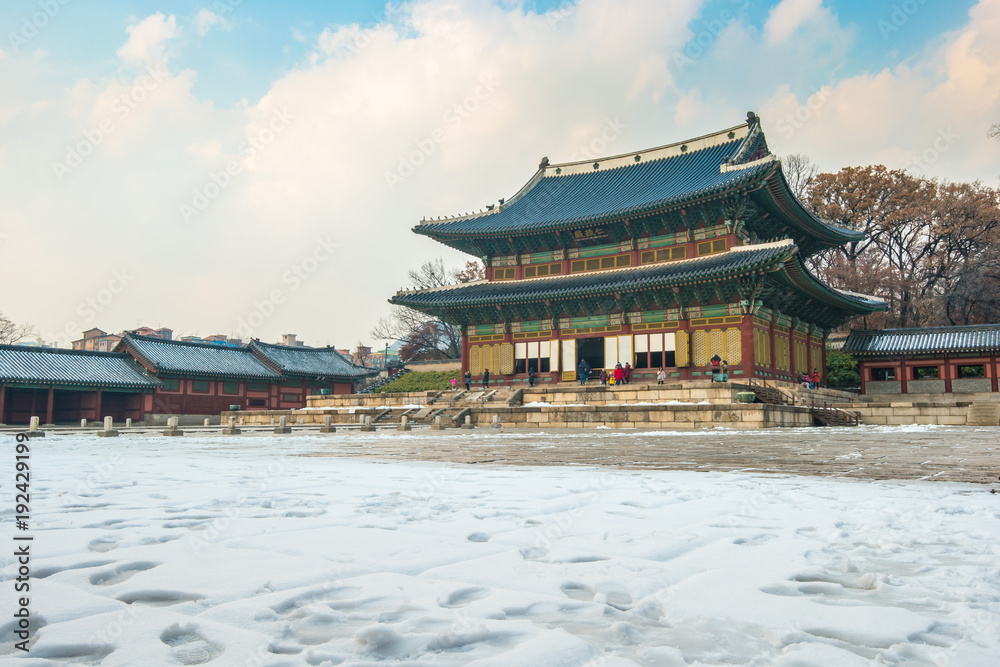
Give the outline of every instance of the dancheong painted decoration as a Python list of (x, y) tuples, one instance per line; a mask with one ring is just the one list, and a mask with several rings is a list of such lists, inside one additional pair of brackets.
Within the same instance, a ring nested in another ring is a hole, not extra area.
[(428, 290), (398, 292), (391, 300), (463, 327), (463, 369), (480, 378), (485, 370), (503, 384), (525, 382), (530, 368), (541, 383), (575, 379), (581, 359), (595, 371), (629, 363), (638, 378), (652, 378), (661, 368), (672, 379), (706, 378), (711, 357), (724, 358), (734, 379), (754, 377), (793, 380), (800, 372), (825, 371), (825, 339), (830, 330), (852, 318), (886, 308), (878, 299), (833, 289), (811, 274), (804, 261), (824, 249), (863, 239), (861, 231), (836, 226), (813, 215), (796, 200), (783, 174), (781, 162), (769, 150), (757, 116), (749, 112), (746, 123), (705, 136), (639, 152), (583, 162), (552, 164), (544, 158), (535, 174), (514, 197), (475, 215), (422, 221), (413, 231), (484, 260), (486, 280)]

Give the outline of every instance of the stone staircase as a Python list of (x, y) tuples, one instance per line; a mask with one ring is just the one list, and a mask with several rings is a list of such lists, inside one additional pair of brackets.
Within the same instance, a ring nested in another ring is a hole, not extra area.
[(996, 426), (1000, 425), (1000, 402), (994, 402), (986, 403), (981, 402), (974, 403), (969, 407), (967, 424), (971, 426)]
[[(760, 382), (756, 380), (750, 380), (749, 384), (739, 386), (754, 393), (758, 402), (775, 405), (796, 405), (808, 407), (815, 425), (835, 427), (844, 426), (856, 426), (861, 423), (858, 414), (849, 410), (832, 407), (825, 403), (817, 404), (815, 399), (830, 399), (830, 395), (817, 395), (812, 392), (819, 390), (798, 390)], [(835, 394), (843, 394), (843, 392), (831, 392)], [(837, 399), (841, 396), (832, 396)]]

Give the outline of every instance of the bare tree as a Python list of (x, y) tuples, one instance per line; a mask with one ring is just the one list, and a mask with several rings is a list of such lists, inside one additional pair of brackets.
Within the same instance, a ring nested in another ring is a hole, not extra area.
[(37, 335), (35, 328), (31, 325), (27, 323), (18, 325), (1, 313), (0, 314), (0, 344), (15, 344), (26, 338)]
[(988, 136), (993, 139), (1000, 141), (1000, 123), (994, 123), (988, 131)]
[(818, 167), (806, 154), (790, 154), (782, 159), (782, 168), (789, 185), (799, 201), (809, 207), (809, 193), (812, 183), (818, 172)]
[[(411, 361), (461, 357), (461, 329), (456, 326), (407, 307), (393, 306), (389, 316), (380, 318), (370, 334), (377, 340), (397, 340), (403, 342), (398, 354), (401, 361)], [(439, 258), (424, 263), (419, 269), (408, 271), (410, 289), (422, 290), (479, 280), (485, 278), (485, 270), (481, 263), (469, 261), (461, 269), (446, 269), (443, 260)]]

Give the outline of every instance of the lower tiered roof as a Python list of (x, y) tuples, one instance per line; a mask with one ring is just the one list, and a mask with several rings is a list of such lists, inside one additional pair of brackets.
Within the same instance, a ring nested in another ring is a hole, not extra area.
[(379, 370), (355, 365), (348, 360), (331, 347), (315, 348), (300, 346), (295, 347), (264, 343), (254, 339), (247, 348), (265, 362), (284, 376), (290, 376), (350, 381), (368, 377), (378, 374)]
[(608, 313), (756, 300), (772, 308), (825, 327), (835, 327), (852, 317), (887, 308), (882, 301), (833, 289), (812, 276), (798, 257), (798, 248), (791, 239), (772, 243), (736, 247), (730, 251), (687, 260), (585, 273), (512, 281), (481, 281), (426, 290), (400, 292), (389, 302), (419, 310), (456, 324), (524, 321), (602, 312)]

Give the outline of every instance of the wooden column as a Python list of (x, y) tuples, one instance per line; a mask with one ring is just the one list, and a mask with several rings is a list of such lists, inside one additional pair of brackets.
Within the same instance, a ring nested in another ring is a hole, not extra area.
[(6, 396), (6, 385), (0, 385), (0, 425), (5, 423), (4, 416), (5, 418)]
[[(1000, 392), (1000, 383), (998, 383), (997, 370), (998, 372), (998, 358), (996, 354), (992, 354), (991, 357), (991, 370), (990, 375), (992, 379), (992, 391), (995, 393)], [(2, 421), (2, 398), (0, 398), (0, 421)], [(3, 390), (0, 387), (0, 393)]]
[(50, 425), (53, 424), (54, 408), (54, 387), (50, 387), (47, 395), (45, 423)]
[(867, 361), (863, 358), (859, 358), (858, 363), (858, 368), (860, 379), (860, 383), (861, 395), (867, 395), (866, 389), (868, 369)]
[(180, 379), (180, 386), (182, 394), (181, 407), (180, 414), (187, 414), (187, 408), (188, 380), (186, 377)]
[(952, 376), (950, 358), (946, 355), (944, 355), (944, 373), (945, 389), (945, 393), (952, 393)]
[(907, 368), (905, 361), (905, 357), (900, 357), (899, 362), (899, 378), (901, 389), (901, 394), (908, 394), (908, 387), (906, 374)]
[(102, 421), (103, 417), (101, 414), (102, 408), (102, 390), (98, 389), (96, 392), (96, 396), (93, 421), (97, 422)]
[[(744, 371), (744, 378), (749, 378), (754, 377), (756, 362), (753, 335), (754, 329), (753, 314), (745, 314), (740, 327), (741, 335), (741, 364)], [(730, 370), (730, 376), (732, 379), (732, 370)]]

